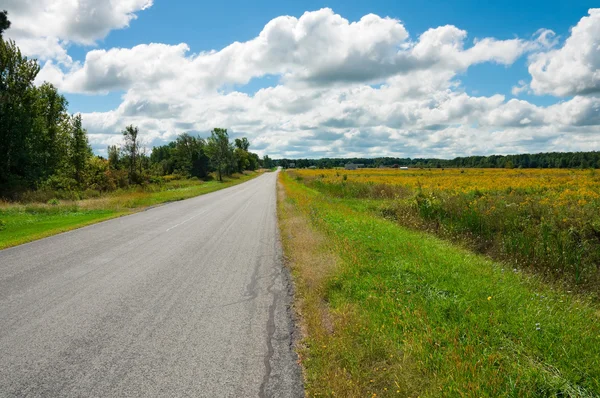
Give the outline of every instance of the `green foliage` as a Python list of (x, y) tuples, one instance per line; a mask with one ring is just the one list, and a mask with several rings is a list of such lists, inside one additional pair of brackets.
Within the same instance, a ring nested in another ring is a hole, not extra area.
[(9, 28), (10, 28), (11, 23), (8, 19), (8, 14), (6, 10), (2, 11), (0, 11), (0, 39), (2, 36), (3, 32)]
[(0, 39), (0, 152), (2, 156), (0, 160), (0, 185), (5, 191), (10, 185), (15, 186), (23, 185), (30, 187), (34, 185), (40, 172), (40, 168), (38, 162), (44, 150), (42, 146), (44, 131), (40, 131), (40, 123), (36, 123), (40, 115), (37, 111), (38, 99), (38, 91), (32, 83), (40, 70), (38, 64), (22, 56), (20, 51), (14, 42), (6, 42)]
[(268, 155), (264, 155), (262, 162), (263, 163), (263, 167), (267, 169), (272, 169), (274, 166), (275, 168), (275, 163)]
[(124, 140), (123, 151), (128, 167), (129, 175), (128, 175), (130, 183), (135, 182), (139, 182), (140, 180), (137, 167), (140, 150), (140, 143), (138, 138), (139, 130), (136, 126), (131, 125), (126, 127), (122, 133)]
[(188, 134), (182, 134), (177, 137), (172, 153), (174, 161), (174, 171), (184, 175), (200, 178), (204, 178), (208, 176), (209, 170), (209, 161), (208, 157), (205, 153), (206, 141), (199, 137), (194, 137)]
[(154, 147), (150, 156), (150, 162), (152, 165), (153, 173), (157, 175), (169, 175), (175, 173), (185, 176), (199, 178), (203, 179), (208, 177), (209, 173), (212, 171), (209, 158), (206, 153), (206, 141), (199, 137), (195, 137), (188, 134), (181, 134), (176, 140), (166, 145)]
[(70, 161), (73, 168), (74, 178), (80, 187), (84, 184), (84, 176), (89, 160), (92, 156), (92, 150), (88, 143), (87, 134), (82, 126), (81, 115), (77, 113), (71, 120), (70, 151), (69, 149)]
[(120, 160), (120, 152), (119, 148), (115, 145), (112, 145), (107, 147), (108, 160), (110, 169), (115, 170), (119, 169)]
[(250, 143), (246, 137), (244, 137), (240, 139), (238, 138), (235, 139), (235, 147), (244, 151), (248, 152), (250, 145)]
[(211, 131), (211, 136), (207, 139), (206, 152), (213, 166), (217, 171), (219, 181), (222, 181), (223, 174), (228, 174), (230, 173), (233, 157), (233, 148), (229, 141), (229, 137), (226, 129), (216, 128)]

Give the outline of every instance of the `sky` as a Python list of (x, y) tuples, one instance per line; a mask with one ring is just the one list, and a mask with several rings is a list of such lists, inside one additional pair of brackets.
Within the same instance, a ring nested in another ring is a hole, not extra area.
[(253, 151), (276, 158), (365, 157), (391, 156), (452, 158), (456, 156), (600, 150), (600, 9), (589, 1), (382, 1), (304, 1), (286, 2), (269, 0), (214, 2), (165, 0), (0, 0), (0, 8), (8, 11), (12, 26), (5, 35), (16, 41), (25, 55), (37, 59), (42, 67), (35, 84), (49, 81), (69, 100), (69, 112), (80, 113), (95, 153), (105, 155), (107, 146), (121, 143), (123, 127), (133, 124), (138, 126), (147, 147), (165, 144), (184, 132), (206, 137), (214, 127), (227, 128), (231, 137), (248, 136)]

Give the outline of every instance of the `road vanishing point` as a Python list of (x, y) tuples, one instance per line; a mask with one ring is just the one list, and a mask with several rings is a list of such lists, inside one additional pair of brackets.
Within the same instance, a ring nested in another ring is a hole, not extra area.
[(12, 248), (0, 251), (0, 396), (79, 397), (303, 397), (301, 373), (293, 346), (290, 281), (283, 264), (276, 217), (276, 173), (266, 173), (250, 181), (206, 195), (161, 206)]

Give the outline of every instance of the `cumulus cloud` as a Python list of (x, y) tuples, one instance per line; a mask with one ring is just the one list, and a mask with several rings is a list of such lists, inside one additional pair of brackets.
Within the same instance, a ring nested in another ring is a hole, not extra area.
[(7, 37), (17, 40), (25, 54), (44, 60), (53, 59), (65, 62), (70, 61), (65, 49), (68, 43), (92, 45), (98, 40), (104, 38), (111, 30), (125, 28), (129, 26), (130, 21), (136, 18), (136, 12), (146, 9), (152, 5), (152, 0), (105, 0), (101, 1), (91, 0), (1, 0), (0, 8), (8, 10), (10, 19), (12, 23), (11, 29), (7, 31)]
[(538, 53), (532, 56), (529, 71), (532, 77), (531, 88), (536, 94), (550, 94), (560, 96), (595, 94), (600, 93), (600, 8), (589, 9), (589, 15), (583, 18), (573, 27), (569, 36), (562, 47), (551, 51)]
[[(553, 32), (541, 28), (533, 38), (503, 40), (484, 38), (469, 40), (467, 32), (451, 25), (436, 27), (412, 37), (400, 20), (369, 14), (352, 23), (327, 8), (296, 17), (284, 16), (271, 20), (255, 38), (245, 42), (235, 42), (222, 49), (192, 54), (186, 44), (172, 45), (153, 43), (127, 48), (98, 49), (90, 51), (82, 64), (60, 62), (68, 54), (49, 56), (38, 79), (53, 82), (64, 92), (93, 94), (124, 91), (121, 104), (112, 111), (83, 114), (83, 119), (96, 152), (121, 141), (120, 131), (128, 124), (138, 124), (147, 145), (159, 145), (186, 131), (205, 135), (215, 126), (227, 127), (233, 135), (243, 134), (249, 137), (257, 151), (275, 156), (428, 156), (449, 157), (472, 154), (506, 153), (572, 149), (600, 149), (597, 128), (600, 123), (600, 100), (589, 90), (567, 90), (574, 98), (545, 107), (517, 99), (507, 100), (504, 95), (477, 96), (466, 94), (457, 77), (474, 65), (486, 62), (509, 66), (527, 53), (531, 58), (530, 73), (543, 58), (550, 65), (575, 49), (589, 49), (591, 40), (572, 39), (597, 28), (586, 22), (594, 13), (579, 22), (561, 49), (557, 47), (557, 39)], [(60, 39), (88, 43), (102, 37), (104, 29), (91, 28), (76, 35), (64, 33), (38, 36), (63, 48)], [(131, 0), (116, 15), (122, 17), (106, 25), (115, 28), (126, 26), (138, 11), (151, 3)], [(263, 76), (275, 76), (275, 85), (249, 94), (229, 89)], [(532, 74), (532, 82), (521, 81), (511, 91), (516, 96), (526, 91), (540, 92), (540, 78)], [(555, 90), (572, 83), (566, 80), (548, 85)], [(594, 74), (599, 70), (586, 60), (586, 64)]]
[[(328, 8), (306, 13), (299, 18), (279, 17), (269, 22), (256, 38), (243, 43), (236, 42), (221, 50), (186, 56), (187, 46), (143, 45), (128, 49), (93, 51), (86, 56), (85, 64), (67, 72), (63, 78), (52, 81), (62, 89), (71, 92), (102, 92), (108, 89), (128, 89), (133, 79), (138, 81), (150, 78), (147, 62), (153, 57), (152, 67), (156, 71), (162, 68), (171, 71), (175, 65), (182, 80), (192, 81), (198, 89), (215, 90), (227, 84), (246, 84), (251, 79), (269, 74), (282, 76), (282, 81), (289, 85), (327, 86), (360, 83), (379, 83), (394, 76), (434, 70), (438, 73), (463, 71), (472, 65), (484, 62), (493, 62), (509, 65), (532, 47), (532, 42), (517, 39), (501, 40), (486, 38), (476, 41), (471, 47), (465, 48), (466, 32), (453, 26), (446, 26), (426, 31), (413, 43), (401, 21), (369, 14), (354, 22), (350, 22)], [(49, 76), (56, 78), (57, 65), (48, 64)]]
[(181, 71), (181, 62), (186, 62), (185, 54), (189, 49), (186, 44), (174, 45), (154, 44), (139, 45), (131, 49), (123, 49), (115, 48), (108, 50), (95, 50), (88, 52), (83, 66), (75, 65), (68, 74), (64, 74), (59, 66), (49, 60), (44, 66), (38, 80), (49, 81), (55, 84), (62, 90), (68, 92), (95, 93), (104, 93), (114, 90), (125, 90), (135, 86), (153, 85), (158, 87), (164, 80), (175, 80)]
[(519, 95), (523, 92), (527, 92), (529, 89), (529, 84), (524, 81), (526, 80), (520, 80), (517, 86), (513, 86), (511, 90), (511, 92), (514, 96), (518, 96)]

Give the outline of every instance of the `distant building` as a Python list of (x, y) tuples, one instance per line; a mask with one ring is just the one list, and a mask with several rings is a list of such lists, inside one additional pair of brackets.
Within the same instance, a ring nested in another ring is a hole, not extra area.
[(407, 170), (410, 168), (406, 166), (402, 166), (398, 168), (401, 170)]
[(296, 167), (295, 163), (289, 163), (289, 168), (295, 168)]
[(359, 163), (360, 164), (348, 163), (345, 165), (345, 169), (348, 170), (355, 170), (361, 168), (365, 168), (365, 164)]
[(317, 169), (317, 167), (313, 165), (308, 167), (310, 169)]

